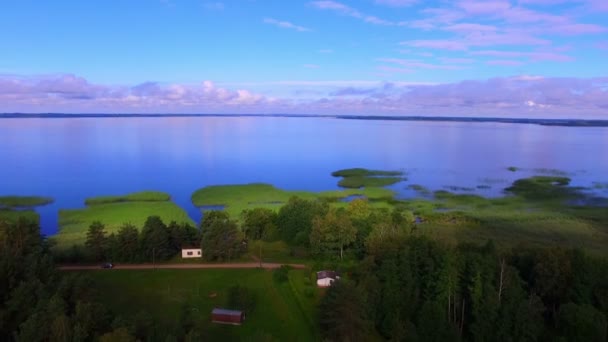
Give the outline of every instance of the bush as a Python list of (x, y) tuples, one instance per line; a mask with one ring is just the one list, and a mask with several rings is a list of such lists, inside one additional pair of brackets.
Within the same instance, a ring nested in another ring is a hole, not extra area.
[(288, 273), (291, 268), (290, 266), (286, 265), (282, 265), (281, 267), (273, 271), (273, 279), (277, 282), (282, 283), (287, 281), (288, 279)]

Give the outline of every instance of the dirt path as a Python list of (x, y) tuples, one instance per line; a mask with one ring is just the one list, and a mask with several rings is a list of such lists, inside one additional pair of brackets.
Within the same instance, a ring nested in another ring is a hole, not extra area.
[[(260, 263), (219, 263), (217, 264), (155, 264), (157, 265), (149, 264), (115, 264), (113, 269), (120, 269), (124, 270), (137, 269), (247, 269), (254, 268), (275, 269), (285, 264), (275, 263), (262, 263), (260, 268)], [(59, 265), (58, 270), (69, 271), (92, 270), (107, 270), (98, 265)], [(296, 269), (304, 269), (306, 265), (300, 264), (286, 264)]]

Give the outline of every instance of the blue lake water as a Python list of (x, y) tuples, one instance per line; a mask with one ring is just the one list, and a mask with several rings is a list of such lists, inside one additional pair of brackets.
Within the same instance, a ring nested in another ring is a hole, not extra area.
[[(55, 203), (39, 209), (43, 232), (50, 235), (57, 230), (57, 211), (61, 208), (81, 208), (86, 197), (119, 194), (144, 190), (158, 190), (170, 193), (174, 201), (187, 210), (197, 222), (201, 213), (189, 202), (192, 191), (207, 185), (258, 182), (268, 182), (285, 189), (314, 191), (336, 189), (338, 180), (329, 174), (340, 168), (361, 167), (380, 169), (402, 169), (408, 173), (408, 181), (391, 186), (403, 197), (415, 196), (415, 192), (407, 189), (408, 185), (419, 184), (434, 190), (446, 189), (451, 186), (475, 188), (478, 194), (496, 196), (515, 179), (549, 171), (540, 169), (556, 169), (568, 172), (576, 185), (589, 186), (596, 182), (608, 182), (608, 128), (554, 127), (526, 124), (352, 120), (326, 118), (204, 117), (165, 117), (161, 118), (98, 118), (0, 119), (0, 195), (43, 195), (55, 198)], [(522, 167), (523, 171), (513, 172), (506, 170), (510, 166)], [(486, 189), (477, 189), (481, 185), (490, 186)]]

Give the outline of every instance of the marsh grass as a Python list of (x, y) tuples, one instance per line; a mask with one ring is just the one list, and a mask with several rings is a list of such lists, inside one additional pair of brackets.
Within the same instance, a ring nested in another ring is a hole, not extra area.
[(170, 201), (171, 199), (170, 195), (162, 192), (150, 191), (145, 191), (141, 192), (138, 192), (122, 196), (103, 196), (87, 198), (85, 201), (85, 205), (92, 205), (113, 203), (126, 202), (161, 202)]
[(462, 241), (480, 243), (491, 239), (503, 248), (560, 246), (568, 248), (582, 248), (593, 254), (607, 256), (608, 252), (608, 208), (602, 207), (570, 205), (568, 200), (573, 196), (578, 198), (581, 194), (576, 187), (568, 187), (569, 179), (543, 176), (516, 181), (512, 187), (516, 190), (510, 192), (518, 194), (496, 198), (489, 198), (468, 194), (456, 194), (441, 190), (436, 192), (434, 200), (416, 200), (403, 202), (411, 210), (423, 221), (416, 226), (418, 232), (446, 242), (455, 243)]
[(28, 208), (47, 205), (52, 203), (53, 199), (49, 197), (33, 196), (0, 196), (0, 208)]

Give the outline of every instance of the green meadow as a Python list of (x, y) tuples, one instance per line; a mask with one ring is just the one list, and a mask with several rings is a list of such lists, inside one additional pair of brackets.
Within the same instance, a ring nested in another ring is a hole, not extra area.
[(87, 206), (82, 209), (65, 209), (59, 211), (59, 233), (53, 237), (59, 248), (63, 248), (85, 243), (88, 227), (95, 221), (100, 221), (105, 225), (107, 233), (117, 232), (123, 224), (129, 223), (141, 228), (149, 216), (159, 216), (167, 224), (172, 221), (195, 224), (183, 209), (170, 201), (170, 195), (157, 192), (144, 192), (124, 196), (100, 197), (86, 199)]
[[(123, 315), (132, 317), (143, 311), (147, 312), (160, 324), (155, 328), (164, 336), (169, 332), (178, 331), (183, 323), (184, 319), (190, 319), (202, 325), (203, 337), (221, 341), (245, 340), (252, 341), (308, 341), (317, 340), (316, 307), (320, 294), (313, 281), (309, 279), (310, 272), (306, 270), (291, 270), (287, 282), (279, 283), (274, 280), (272, 271), (259, 269), (232, 269), (228, 270), (210, 269), (194, 270), (117, 270), (88, 272), (99, 292), (100, 298), (110, 309)], [(235, 285), (245, 287), (251, 290), (255, 298), (255, 308), (248, 314), (244, 324), (240, 326), (225, 325), (211, 323), (211, 310), (216, 307), (225, 308), (228, 288)], [(115, 295), (116, 289), (120, 289), (121, 295)]]

